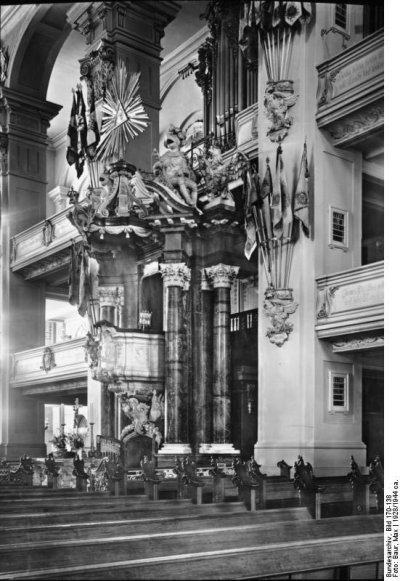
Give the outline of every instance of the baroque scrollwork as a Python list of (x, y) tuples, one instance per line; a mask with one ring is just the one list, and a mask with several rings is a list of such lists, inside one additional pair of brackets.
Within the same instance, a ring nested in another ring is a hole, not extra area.
[(85, 360), (87, 363), (90, 357), (90, 368), (93, 369), (97, 368), (99, 360), (100, 352), (100, 343), (98, 339), (94, 338), (92, 334), (88, 331), (86, 342), (83, 347), (85, 350)]
[(288, 321), (289, 315), (294, 313), (298, 307), (298, 303), (294, 302), (291, 289), (279, 289), (269, 288), (265, 291), (264, 312), (270, 320), (272, 324), (268, 329), (266, 334), (270, 342), (280, 347), (288, 340), (289, 336), (293, 329), (293, 324)]
[[(104, 38), (97, 50), (91, 52), (88, 57), (80, 60), (80, 69), (81, 79), (86, 81), (89, 90), (93, 85), (95, 100), (102, 99), (105, 95), (107, 87), (115, 68), (115, 51), (113, 46)], [(92, 93), (88, 90), (88, 94)]]
[(220, 196), (225, 199), (231, 197), (227, 185), (231, 181), (232, 167), (232, 162), (225, 162), (222, 156), (221, 150), (217, 147), (213, 146), (205, 150), (196, 154), (193, 165), (193, 169), (200, 182), (205, 188), (209, 196), (214, 197)]
[(349, 338), (345, 340), (333, 343), (333, 350), (337, 352), (338, 351), (347, 351), (362, 350), (371, 348), (376, 347), (380, 347), (384, 345), (384, 335), (377, 336), (373, 336), (359, 335), (361, 336)]
[(377, 127), (383, 126), (384, 118), (384, 108), (383, 103), (377, 103), (365, 108), (354, 114), (347, 116), (328, 127), (328, 131), (335, 140), (340, 142), (352, 140), (361, 135)]
[(9, 53), (3, 42), (0, 41), (0, 85), (3, 85), (7, 79), (8, 75), (9, 57)]
[(207, 104), (210, 104), (212, 99), (212, 88), (213, 66), (213, 59), (214, 43), (211, 38), (207, 38), (198, 50), (198, 59), (199, 63), (195, 75), (195, 79), (197, 84), (201, 89)]

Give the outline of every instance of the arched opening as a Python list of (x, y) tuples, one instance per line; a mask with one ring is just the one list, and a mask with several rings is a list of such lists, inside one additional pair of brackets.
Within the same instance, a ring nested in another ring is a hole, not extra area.
[(149, 329), (154, 332), (163, 332), (163, 282), (160, 273), (156, 273), (151, 275), (143, 277), (141, 287), (141, 298), (140, 296), (141, 313), (146, 312), (151, 313), (151, 321)]

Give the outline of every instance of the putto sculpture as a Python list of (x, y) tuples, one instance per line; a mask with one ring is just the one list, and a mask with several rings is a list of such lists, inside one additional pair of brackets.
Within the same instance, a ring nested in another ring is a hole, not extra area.
[(153, 171), (157, 180), (176, 190), (185, 203), (197, 210), (200, 214), (200, 210), (197, 207), (197, 198), (198, 192), (194, 174), (188, 163), (184, 153), (181, 150), (186, 138), (185, 132), (177, 127), (170, 125), (164, 143), (167, 150), (163, 155), (159, 156), (158, 152), (155, 151), (155, 155), (158, 159), (153, 166)]

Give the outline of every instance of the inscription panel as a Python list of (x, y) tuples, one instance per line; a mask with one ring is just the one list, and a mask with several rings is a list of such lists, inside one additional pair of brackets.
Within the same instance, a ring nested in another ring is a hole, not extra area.
[(365, 82), (369, 81), (379, 74), (383, 74), (384, 66), (384, 49), (381, 47), (375, 51), (360, 58), (356, 61), (344, 67), (337, 73), (334, 84), (333, 97), (335, 97)]
[(331, 314), (337, 314), (346, 311), (376, 306), (383, 304), (384, 288), (384, 283), (383, 279), (377, 279), (373, 280), (365, 281), (337, 288), (331, 287), (330, 292), (332, 297)]

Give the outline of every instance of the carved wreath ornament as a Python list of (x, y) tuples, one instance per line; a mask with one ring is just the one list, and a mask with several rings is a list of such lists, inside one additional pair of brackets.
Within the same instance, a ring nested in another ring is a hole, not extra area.
[(288, 321), (289, 315), (295, 313), (299, 303), (293, 302), (292, 289), (279, 289), (269, 288), (265, 291), (264, 310), (265, 313), (270, 320), (272, 324), (267, 330), (266, 334), (270, 342), (280, 347), (288, 340), (289, 336), (293, 329), (293, 324)]

